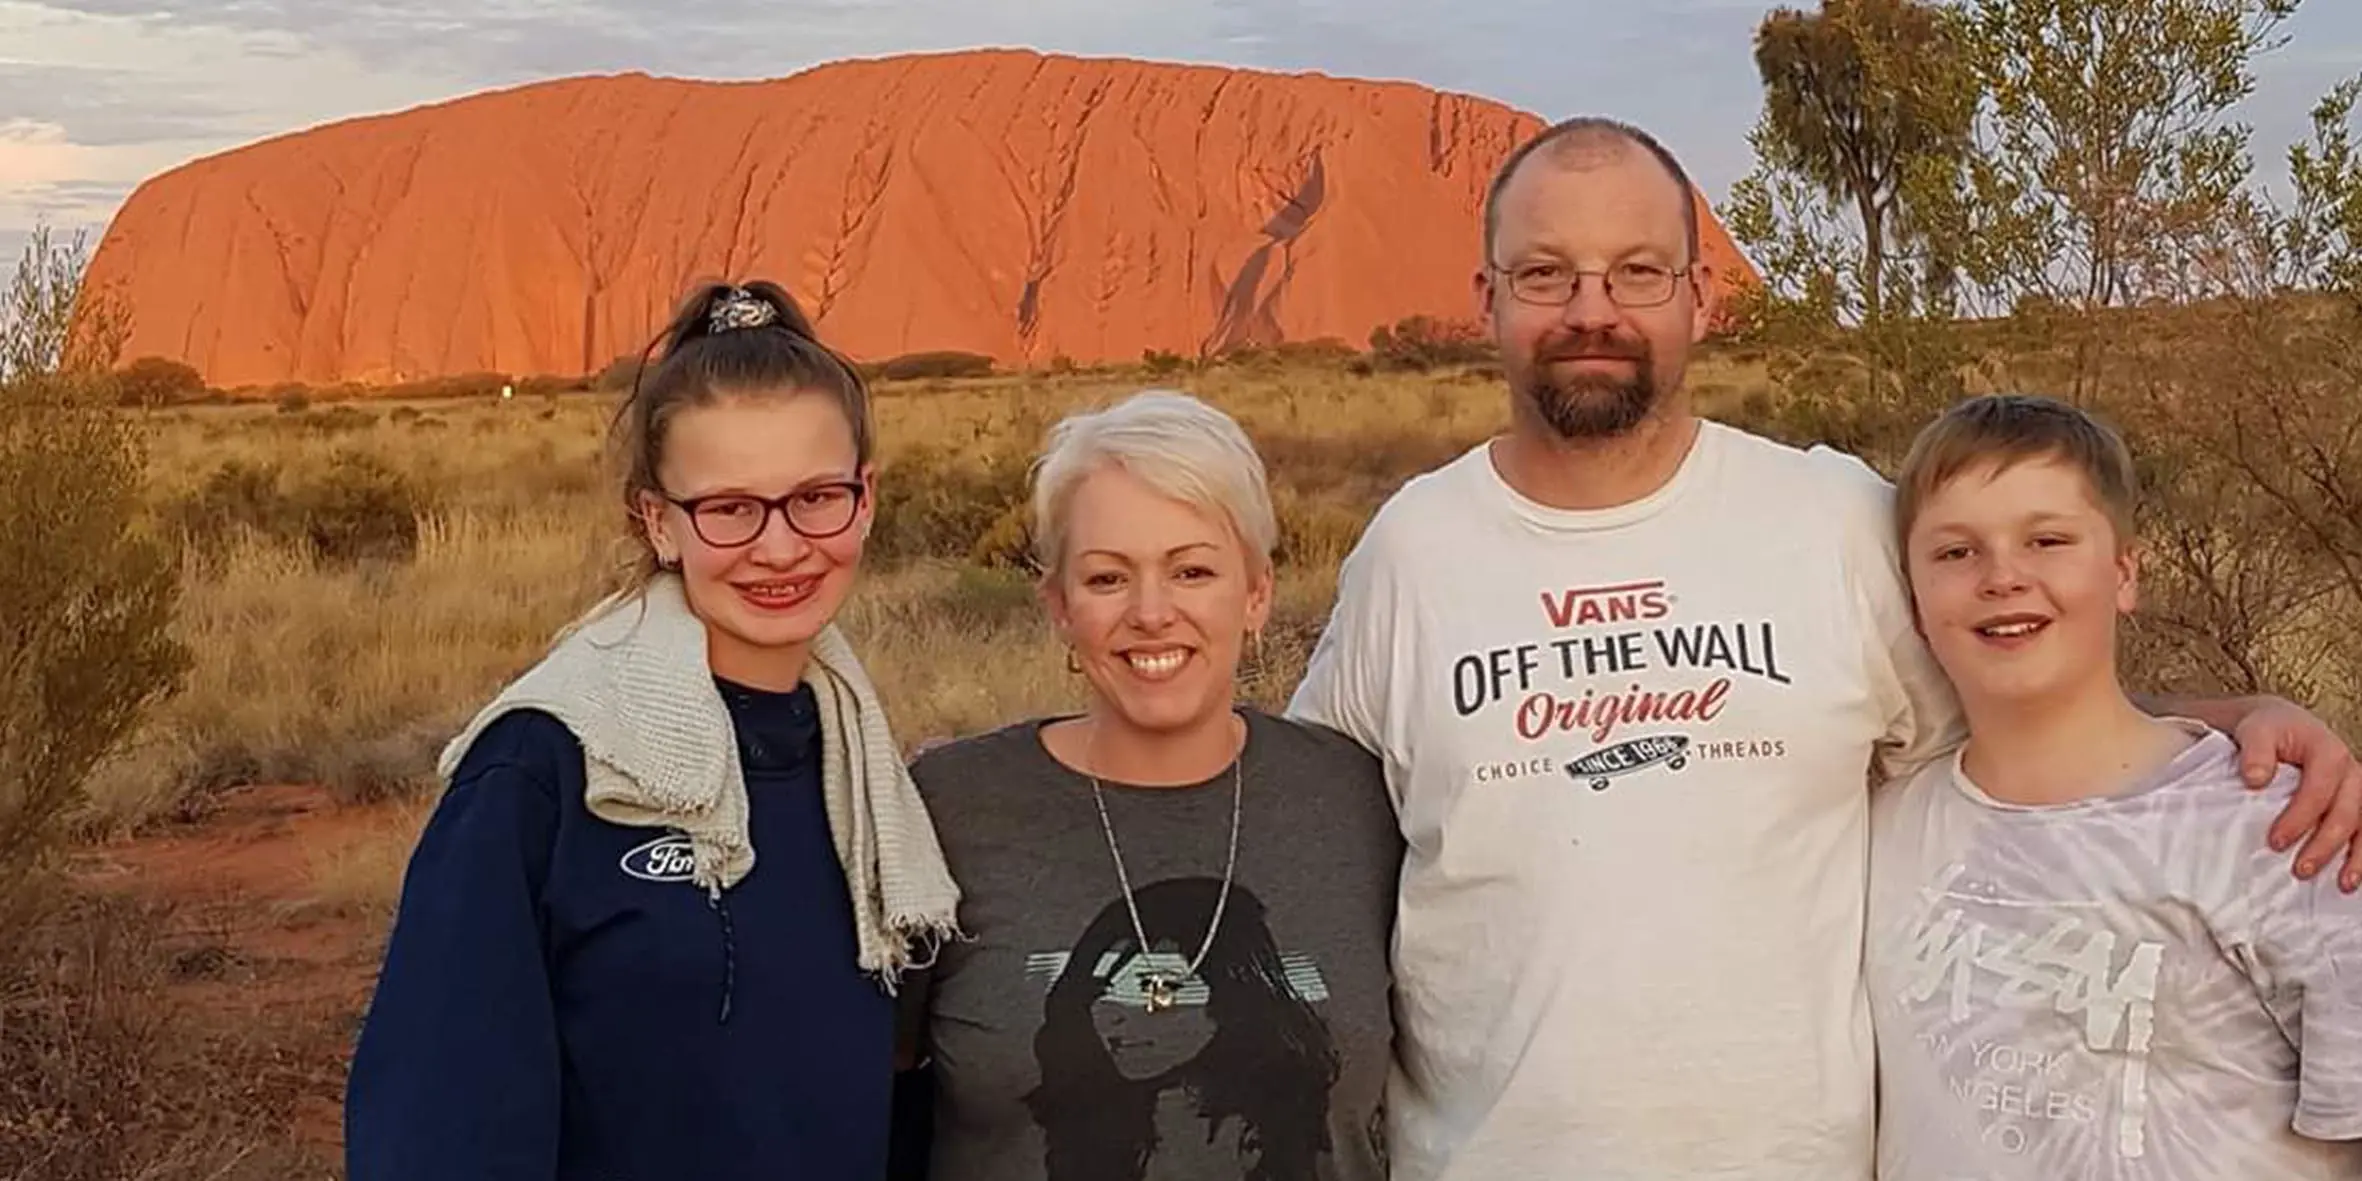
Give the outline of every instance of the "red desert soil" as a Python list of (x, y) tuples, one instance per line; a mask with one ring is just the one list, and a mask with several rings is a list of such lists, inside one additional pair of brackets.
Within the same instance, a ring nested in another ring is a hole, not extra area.
[[(1470, 319), (1483, 194), (1499, 161), (1543, 120), (1498, 102), (1407, 83), (993, 49), (836, 62), (773, 81), (720, 83), (629, 74), (554, 80), (301, 131), (195, 161), (146, 180), (128, 199), (96, 251), (87, 281), (96, 290), (119, 284), (132, 320), (123, 356), (185, 360), (217, 387), (404, 381), (463, 372), (583, 376), (642, 349), (692, 279), (771, 277), (803, 302), (831, 343), (867, 360), (930, 349), (983, 353), (1010, 365), (1138, 361), (1147, 349), (1190, 356), (1327, 336), (1359, 348), (1374, 328), (1415, 314)], [(1725, 285), (1753, 281), (1754, 273), (1698, 195), (1704, 252)]]
[[(383, 861), (397, 874), (412, 829), (397, 807), (339, 805), (322, 788), (266, 785), (224, 792), (216, 810), (197, 823), (87, 850), (77, 875), (88, 889), (121, 892), (174, 905), (171, 939), (178, 970), (169, 991), (187, 1037), (265, 1043), (271, 1078), (259, 1080), (261, 1091), (293, 1106), (291, 1137), (317, 1153), (334, 1154), (340, 1142), (344, 1063), (375, 974), (385, 915), (365, 897), (337, 897), (340, 882), (357, 891), (371, 888), (368, 868)], [(339, 856), (370, 858), (354, 870), (322, 869)]]

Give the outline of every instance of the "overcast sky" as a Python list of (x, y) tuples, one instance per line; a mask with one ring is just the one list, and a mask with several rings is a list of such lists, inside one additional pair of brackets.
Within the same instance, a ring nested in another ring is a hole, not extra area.
[[(1493, 0), (1485, 5), (1398, 0), (668, 0), (0, 0), (0, 259), (13, 260), (35, 221), (98, 231), (133, 185), (180, 162), (288, 130), (544, 78), (621, 71), (731, 79), (777, 77), (835, 58), (991, 45), (1400, 79), (1487, 96), (1552, 119), (1581, 111), (1627, 118), (1661, 134), (1717, 201), (1749, 166), (1745, 135), (1759, 108), (1750, 54), (1751, 28), (1774, 5), (1756, 0)], [(2276, 176), (2284, 144), (2303, 134), (2308, 106), (2340, 78), (2362, 70), (2362, 1), (2311, 0), (2286, 27), (2295, 41), (2258, 65), (2259, 91), (2242, 114), (2257, 128), (2258, 155)]]

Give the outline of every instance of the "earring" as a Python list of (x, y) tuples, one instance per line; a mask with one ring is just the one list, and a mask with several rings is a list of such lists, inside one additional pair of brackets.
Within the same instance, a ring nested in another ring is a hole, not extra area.
[(1079, 661), (1073, 648), (1068, 646), (1065, 652), (1065, 661), (1066, 671), (1071, 674), (1080, 675), (1082, 671)]

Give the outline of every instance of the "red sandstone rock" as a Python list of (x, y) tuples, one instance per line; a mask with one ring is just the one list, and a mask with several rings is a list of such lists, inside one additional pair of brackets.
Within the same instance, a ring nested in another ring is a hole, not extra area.
[[(162, 355), (195, 365), (213, 385), (398, 381), (459, 372), (586, 374), (642, 348), (690, 281), (707, 277), (772, 277), (803, 300), (830, 342), (864, 359), (939, 348), (988, 354), (1009, 365), (1137, 359), (1150, 348), (1194, 355), (1242, 343), (1336, 337), (1360, 346), (1373, 328), (1415, 314), (1468, 319), (1482, 196), (1496, 163), (1541, 120), (1498, 104), (1409, 85), (999, 50), (838, 62), (775, 81), (732, 84), (618, 76), (561, 80), (307, 130), (199, 160), (149, 180), (130, 197), (93, 256), (91, 282), (121, 281), (135, 320), (123, 356)], [(1733, 282), (1754, 276), (1699, 198), (1709, 256)]]

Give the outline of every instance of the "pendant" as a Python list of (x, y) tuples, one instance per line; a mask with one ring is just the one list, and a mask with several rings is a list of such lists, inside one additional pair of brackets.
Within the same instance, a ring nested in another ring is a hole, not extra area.
[(1151, 974), (1143, 977), (1142, 986), (1145, 998), (1146, 1012), (1155, 1013), (1171, 1007), (1175, 1002), (1177, 995), (1177, 982), (1171, 978), (1160, 974)]

